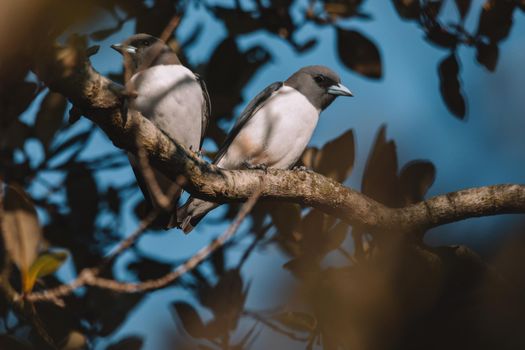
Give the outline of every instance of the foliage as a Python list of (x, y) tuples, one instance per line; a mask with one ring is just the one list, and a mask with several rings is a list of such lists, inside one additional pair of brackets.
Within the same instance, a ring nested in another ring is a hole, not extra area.
[[(116, 149), (108, 154), (82, 155), (83, 150), (98, 132), (95, 126), (84, 127), (66, 122), (66, 110), (71, 107), (63, 96), (49, 90), (31, 74), (39, 48), (69, 37), (69, 42), (96, 43), (122, 30), (124, 23), (134, 23), (134, 31), (160, 35), (174, 14), (185, 16), (191, 6), (200, 6), (222, 23), (228, 33), (203, 62), (192, 68), (184, 52), (207, 34), (201, 22), (184, 42), (177, 41), (176, 31), (168, 42), (188, 66), (203, 76), (211, 95), (213, 120), (206, 136), (218, 145), (225, 137), (224, 123), (231, 121), (237, 107), (245, 103), (242, 91), (273, 57), (271, 49), (258, 43), (241, 48), (238, 38), (261, 31), (284, 42), (301, 55), (314, 50), (320, 39), (314, 35), (302, 40), (295, 35), (305, 24), (334, 30), (338, 60), (348, 69), (365, 79), (378, 80), (386, 74), (379, 41), (355, 28), (356, 21), (374, 20), (374, 14), (363, 12), (365, 0), (333, 0), (305, 1), (281, 0), (237, 2), (230, 6), (208, 1), (131, 0), (53, 1), (19, 1), (4, 21), (14, 29), (0, 41), (0, 61), (0, 180), (4, 183), (0, 218), (3, 242), (2, 281), (25, 293), (58, 285), (63, 282), (53, 275), (69, 255), (56, 249), (68, 250), (73, 271), (97, 266), (122, 236), (121, 224), (131, 197), (138, 191), (135, 182), (103, 187), (100, 180), (105, 171), (117, 171), (129, 166), (126, 157)], [(519, 262), (524, 246), (522, 240), (498, 254), (493, 268), (467, 248), (456, 246), (432, 248), (422, 243), (425, 231), (403, 236), (408, 242), (395, 240), (387, 235), (372, 235), (361, 227), (353, 227), (326, 214), (287, 203), (259, 203), (250, 215), (250, 226), (244, 236), (228, 243), (203, 264), (184, 275), (175, 286), (191, 294), (191, 300), (174, 300), (169, 307), (182, 335), (166, 334), (166, 343), (175, 348), (230, 349), (250, 348), (264, 336), (288, 338), (311, 350), (319, 344), (326, 349), (523, 348), (525, 341), (519, 328), (523, 321), (523, 270)], [(469, 0), (392, 0), (384, 11), (396, 11), (402, 20), (414, 23), (426, 41), (444, 54), (437, 68), (441, 98), (453, 116), (464, 120), (468, 110), (467, 96), (462, 89), (460, 47), (473, 48), (477, 62), (492, 73), (505, 52), (501, 45), (511, 32), (515, 12), (525, 11), (524, 1), (486, 0), (481, 6)], [(144, 298), (144, 294), (122, 294), (92, 287), (63, 299), (64, 305), (36, 303), (23, 312), (7, 302), (7, 294), (0, 304), (0, 348), (13, 349), (46, 348), (77, 349), (94, 347), (119, 329)], [(414, 160), (401, 167), (394, 140), (388, 140), (385, 126), (380, 129), (370, 151), (362, 179), (361, 192), (390, 207), (403, 207), (423, 200), (436, 177), (436, 167), (428, 160)], [(240, 272), (253, 251), (276, 247), (289, 259), (283, 266), (294, 277), (277, 301), (279, 310), (249, 310), (246, 305), (251, 288), (250, 277)], [(307, 148), (300, 163), (342, 184), (350, 178), (356, 158), (354, 131), (347, 130), (320, 148)], [(123, 269), (137, 281), (161, 277), (173, 269), (174, 264), (132, 248), (132, 260)], [(133, 335), (110, 342), (106, 349), (141, 349), (144, 339)], [(458, 15), (453, 23), (443, 23), (442, 8), (453, 2)], [(475, 31), (465, 28), (466, 17), (479, 14)], [(116, 259), (103, 272), (103, 277), (114, 278)], [(234, 263), (226, 252), (242, 249), (241, 258)], [(134, 210), (139, 219), (145, 218), (143, 201)], [(224, 220), (232, 219), (239, 207), (232, 204)], [(123, 82), (122, 70), (108, 75), (116, 81)], [(339, 266), (325, 264), (334, 255), (338, 256)], [(350, 232), (355, 248), (353, 252), (347, 251)], [(78, 119), (78, 111), (70, 109), (71, 120)], [(31, 146), (41, 150), (42, 156), (33, 155)], [(51, 184), (43, 174), (51, 174), (56, 181)]]

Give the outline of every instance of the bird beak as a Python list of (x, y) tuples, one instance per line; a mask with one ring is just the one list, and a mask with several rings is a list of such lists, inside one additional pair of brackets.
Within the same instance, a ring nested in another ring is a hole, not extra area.
[(115, 44), (111, 45), (111, 49), (112, 48), (121, 54), (124, 54), (125, 52), (133, 54), (135, 54), (137, 50), (137, 48), (133, 46), (129, 45), (118, 44)]
[(340, 84), (330, 86), (327, 90), (328, 94), (330, 94), (338, 96), (348, 96), (352, 97), (353, 95), (351, 91), (346, 87), (343, 85), (339, 83)]

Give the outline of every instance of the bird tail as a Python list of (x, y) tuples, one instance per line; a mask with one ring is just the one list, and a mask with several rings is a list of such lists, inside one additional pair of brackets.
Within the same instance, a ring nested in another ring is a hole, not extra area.
[(219, 205), (215, 203), (202, 200), (195, 198), (190, 198), (184, 205), (177, 209), (177, 212), (173, 215), (171, 220), (168, 226), (170, 228), (177, 226), (182, 229), (184, 233), (190, 233), (193, 229), (207, 213), (217, 207)]

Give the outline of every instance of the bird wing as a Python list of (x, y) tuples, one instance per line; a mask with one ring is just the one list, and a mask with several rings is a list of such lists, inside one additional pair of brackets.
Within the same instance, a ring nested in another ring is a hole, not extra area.
[(268, 86), (254, 98), (250, 102), (243, 111), (230, 132), (227, 137), (217, 154), (212, 164), (217, 164), (224, 155), (231, 144), (235, 138), (246, 124), (257, 111), (261, 108), (271, 95), (282, 87), (284, 83), (282, 82), (275, 82)]
[(199, 74), (195, 74), (196, 78), (200, 85), (202, 90), (203, 96), (203, 103), (202, 114), (203, 112), (202, 119), (201, 139), (199, 149), (201, 148), (203, 143), (207, 127), (209, 123), (211, 112), (211, 103), (209, 94), (205, 82)]

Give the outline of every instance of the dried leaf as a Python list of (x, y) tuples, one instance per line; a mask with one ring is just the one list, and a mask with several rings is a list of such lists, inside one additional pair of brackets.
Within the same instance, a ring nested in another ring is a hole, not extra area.
[(82, 333), (78, 331), (74, 330), (72, 330), (69, 334), (65, 343), (61, 348), (61, 350), (77, 350), (86, 348), (87, 344), (87, 340), (86, 336)]
[(338, 28), (337, 31), (337, 44), (339, 56), (342, 62), (350, 69), (368, 78), (377, 79), (381, 78), (382, 74), (382, 67), (380, 54), (378, 49), (373, 42), (357, 31)]
[(199, 315), (197, 311), (189, 304), (184, 302), (176, 302), (172, 304), (178, 316), (181, 321), (184, 328), (188, 334), (195, 338), (202, 338), (205, 334), (205, 327), (202, 320)]
[(30, 267), (37, 257), (39, 247), (42, 240), (42, 233), (35, 208), (30, 198), (21, 186), (15, 184), (8, 186), (4, 200), (4, 216), (2, 224), (3, 232), (3, 236), (6, 248), (9, 253), (12, 260), (17, 266), (21, 272), (22, 276), (26, 276)]
[(61, 265), (65, 262), (68, 256), (67, 252), (48, 252), (40, 255), (33, 263), (30, 267), (28, 273), (24, 276), (23, 283), (23, 289), (26, 293), (31, 291), (37, 279), (51, 274), (58, 270)]
[(67, 103), (66, 99), (61, 94), (50, 91), (41, 103), (40, 108), (37, 114), (34, 129), (35, 135), (41, 142), (44, 148), (47, 149), (53, 137), (60, 127), (63, 121)]
[(440, 89), (443, 99), (450, 112), (460, 119), (464, 119), (466, 112), (466, 104), (461, 89), (459, 78), (459, 65), (455, 55), (453, 54), (444, 59), (439, 65)]

